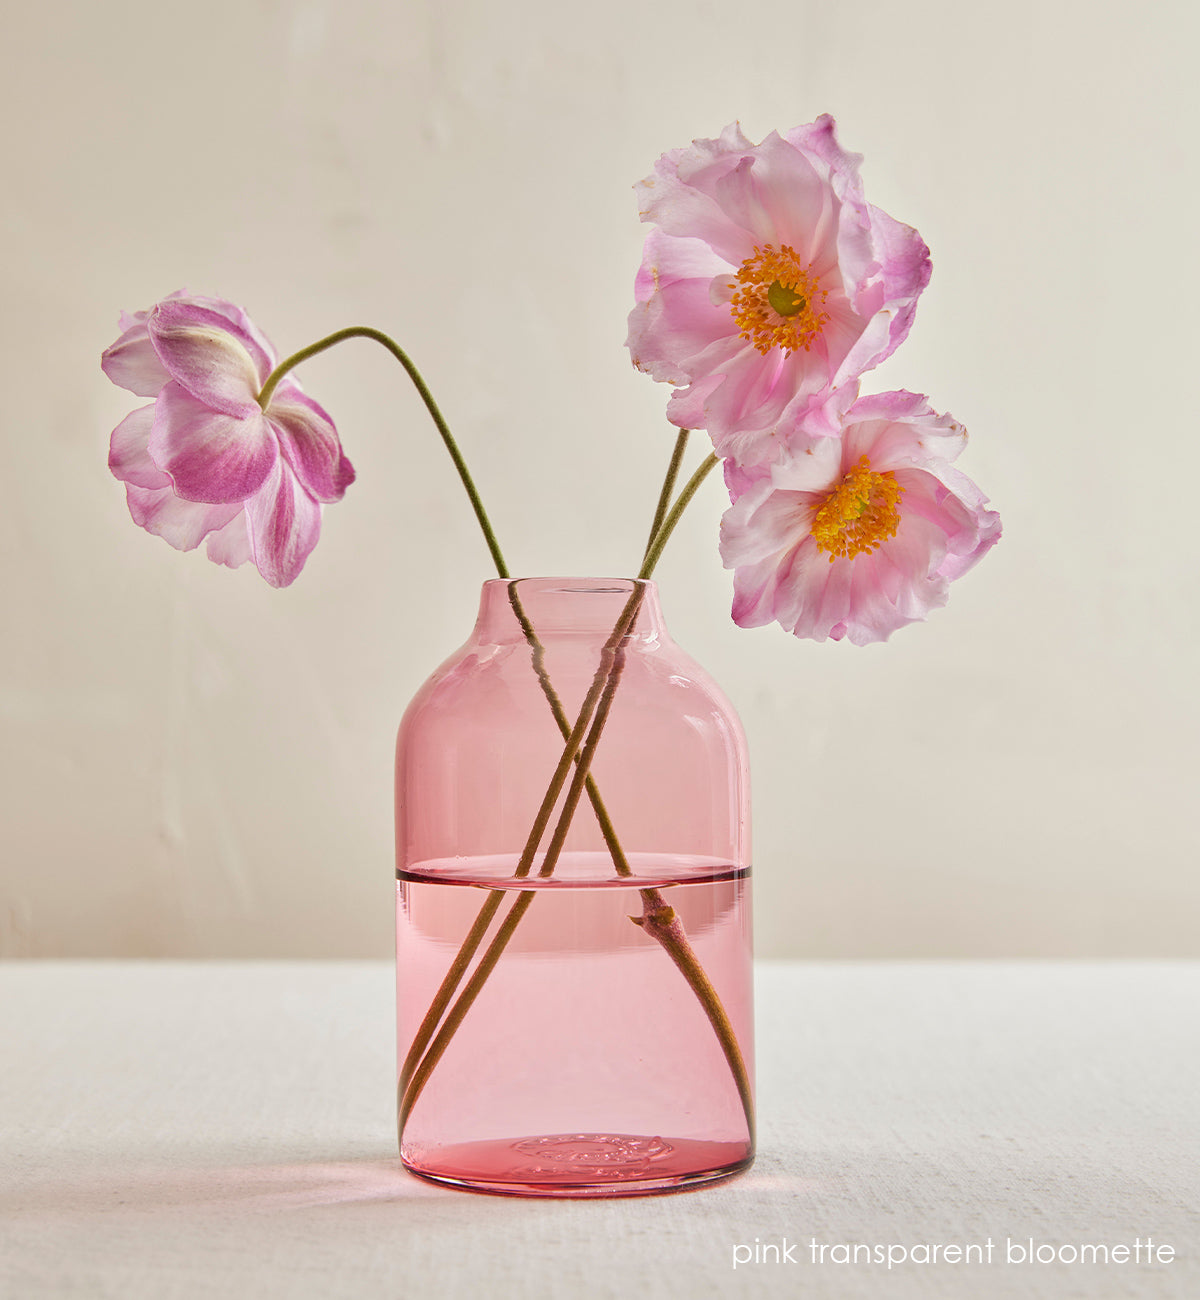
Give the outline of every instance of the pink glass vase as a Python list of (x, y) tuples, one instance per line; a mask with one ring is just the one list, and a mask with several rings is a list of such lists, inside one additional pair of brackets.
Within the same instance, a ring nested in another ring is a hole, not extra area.
[(743, 733), (732, 707), (711, 679), (673, 643), (663, 624), (654, 584), (631, 579), (536, 579), (486, 581), (473, 636), (420, 689), (403, 718), (397, 744), (397, 948), (400, 1150), (407, 1169), (438, 1182), (493, 1192), (549, 1196), (619, 1195), (663, 1191), (730, 1176), (753, 1160), (752, 999), (747, 758)]

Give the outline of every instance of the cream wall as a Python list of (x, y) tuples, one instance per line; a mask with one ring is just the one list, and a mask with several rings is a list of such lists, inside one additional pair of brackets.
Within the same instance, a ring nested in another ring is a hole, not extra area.
[(642, 230), (631, 188), (661, 152), (740, 119), (751, 138), (833, 112), (845, 146), (864, 153), (868, 197), (924, 233), (936, 266), (909, 341), (864, 387), (923, 390), (973, 431), (964, 463), (1005, 517), (1006, 538), (930, 621), (865, 650), (734, 628), (715, 542), (722, 490), (709, 483), (658, 572), (674, 633), (725, 685), (747, 724), (754, 766), (758, 949), (768, 955), (1198, 954), (1196, 829), (1197, 419), (1189, 389), (1197, 348), (1197, 97), (1190, 78), (1200, 27), (1194, 5), (948, 0), (567, 5), (473, 0), (226, 0), (5, 7), (0, 37), (4, 509), (0, 511), (3, 858), (0, 952), (10, 955), (385, 955), (391, 948), (391, 745), (407, 697), (468, 630), (488, 559), (443, 453), (401, 373), (381, 351), (357, 342), (306, 367), (305, 385), (336, 417), (360, 480), (326, 516), (323, 539), (298, 583), (284, 592), (172, 549), (133, 526), (105, 462), (108, 432), (132, 404), (97, 368), (120, 308), (137, 309), (181, 285), (241, 301), (284, 351), (350, 322), (379, 325), (412, 349), (457, 431), (518, 573), (627, 573), (635, 563), (670, 443), (664, 389), (632, 371), (622, 344)]

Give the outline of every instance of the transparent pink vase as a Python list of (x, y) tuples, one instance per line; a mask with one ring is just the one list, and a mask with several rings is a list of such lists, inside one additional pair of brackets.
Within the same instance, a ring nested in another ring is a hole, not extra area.
[[(664, 1191), (731, 1176), (753, 1160), (752, 1010), (748, 773), (744, 736), (733, 709), (713, 681), (673, 643), (663, 624), (654, 584), (630, 579), (534, 579), (485, 582), (474, 634), (418, 691), (401, 724), (397, 748), (397, 980), (401, 1156), (410, 1171), (442, 1183), (485, 1191), (544, 1196), (623, 1195)], [(580, 745), (563, 754), (581, 711)]]

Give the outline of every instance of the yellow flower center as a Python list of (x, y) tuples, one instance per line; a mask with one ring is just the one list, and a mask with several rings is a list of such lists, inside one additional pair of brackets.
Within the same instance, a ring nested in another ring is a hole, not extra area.
[(802, 348), (807, 351), (830, 315), (821, 309), (827, 294), (789, 246), (783, 245), (778, 251), (768, 243), (744, 261), (736, 274), (730, 306), (741, 336), (752, 342), (757, 350), (764, 355), (776, 348), (782, 348), (786, 354)]
[(886, 540), (896, 536), (900, 521), (899, 502), (905, 492), (890, 470), (879, 474), (871, 470), (868, 457), (863, 455), (838, 486), (828, 493), (812, 519), (811, 532), (820, 550), (828, 553), (830, 562), (839, 557), (853, 558), (860, 554), (873, 552)]

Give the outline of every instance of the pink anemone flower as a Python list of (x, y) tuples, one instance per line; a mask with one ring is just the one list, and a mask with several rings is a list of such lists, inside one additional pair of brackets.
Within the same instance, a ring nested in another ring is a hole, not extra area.
[(726, 567), (734, 570), (733, 619), (743, 628), (777, 622), (800, 638), (848, 640), (857, 645), (886, 640), (892, 632), (946, 603), (949, 583), (969, 570), (1000, 539), (1001, 521), (977, 487), (950, 464), (966, 443), (966, 431), (949, 416), (934, 413), (925, 398), (902, 391), (864, 397), (848, 412), (841, 438), (812, 437), (793, 447), (787, 459), (740, 482), (721, 526), (721, 553)]
[(865, 202), (857, 169), (862, 159), (837, 145), (834, 120), (828, 115), (752, 146), (735, 123), (716, 140), (702, 140), (663, 156), (638, 188), (642, 219), (659, 226), (646, 240), (627, 341), (635, 366), (677, 387), (668, 404), (668, 418), (679, 427), (708, 429), (718, 454), (751, 466), (775, 462), (793, 433), (837, 435), (842, 415), (857, 396), (859, 376), (895, 351), (907, 334), (931, 269), (928, 250), (918, 233)]
[(331, 419), (289, 373), (277, 384), (264, 411), (257, 398), (276, 363), (275, 350), (240, 308), (226, 301), (175, 293), (147, 311), (121, 317), (122, 336), (102, 354), (102, 369), (115, 384), (155, 401), (132, 412), (113, 431), (108, 462), (114, 476), (125, 482), (129, 511), (137, 524), (181, 550), (191, 550), (207, 538), (207, 554), (212, 561), (234, 567), (250, 559), (271, 586), (285, 587), (297, 577), (319, 537), (322, 504), (339, 500), (355, 477)]

